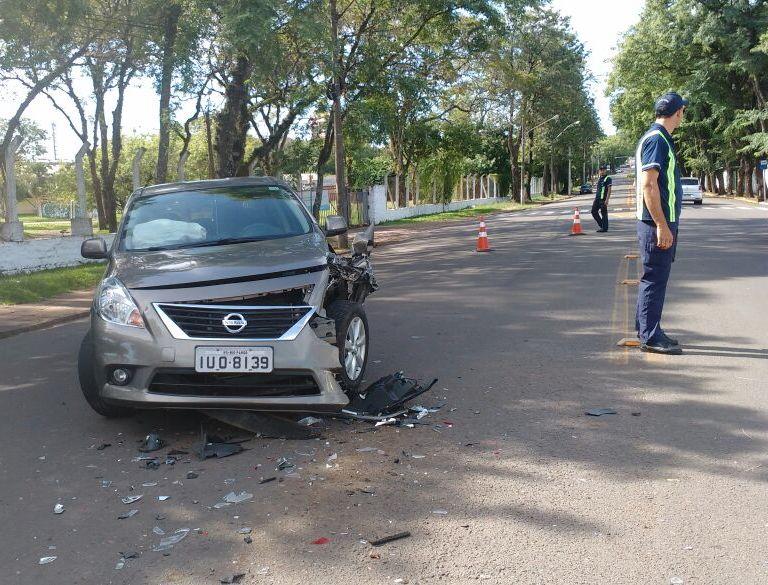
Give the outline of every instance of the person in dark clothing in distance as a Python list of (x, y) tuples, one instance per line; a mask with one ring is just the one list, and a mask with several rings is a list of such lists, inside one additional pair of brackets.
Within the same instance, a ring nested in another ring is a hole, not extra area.
[(599, 174), (600, 174), (595, 191), (595, 198), (591, 210), (592, 215), (598, 225), (596, 232), (603, 233), (608, 231), (608, 210), (607, 208), (611, 193), (612, 183), (612, 179), (607, 173), (609, 168), (604, 165), (600, 167)]

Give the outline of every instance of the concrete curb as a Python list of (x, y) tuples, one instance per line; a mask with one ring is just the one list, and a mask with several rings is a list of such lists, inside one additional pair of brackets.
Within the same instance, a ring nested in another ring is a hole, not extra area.
[(71, 314), (28, 325), (10, 330), (0, 331), (0, 339), (6, 339), (21, 334), (48, 328), (54, 326), (82, 319), (89, 316), (90, 310), (86, 310), (81, 312)]

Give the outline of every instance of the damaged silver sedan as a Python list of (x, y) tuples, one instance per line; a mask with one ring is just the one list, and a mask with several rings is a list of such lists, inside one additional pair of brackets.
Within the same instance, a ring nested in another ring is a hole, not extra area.
[(343, 218), (331, 215), (323, 231), (287, 185), (272, 178), (242, 178), (168, 184), (141, 189), (131, 196), (111, 250), (100, 237), (83, 242), (83, 257), (108, 259), (107, 271), (94, 296), (90, 326), (79, 353), (79, 375), (83, 394), (94, 410), (105, 416), (121, 416), (136, 408), (216, 408), (283, 411), (335, 411), (347, 404), (349, 396), (359, 388), (368, 363), (370, 332), (362, 301), (378, 287), (370, 263), (372, 228), (355, 239), (350, 256), (337, 255), (325, 239), (347, 232)]

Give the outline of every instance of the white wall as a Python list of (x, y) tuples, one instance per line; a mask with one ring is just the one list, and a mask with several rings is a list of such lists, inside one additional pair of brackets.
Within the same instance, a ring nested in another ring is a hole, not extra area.
[(486, 204), (507, 200), (503, 196), (453, 202), (446, 204), (425, 204), (394, 209), (387, 209), (386, 185), (377, 185), (372, 187), (369, 193), (369, 216), (374, 224), (412, 217), (461, 209)]
[[(40, 239), (32, 239), (20, 242), (0, 242), (0, 274), (13, 274), (21, 272), (29, 272), (46, 269), (74, 266), (92, 261), (80, 257), (80, 246), (85, 238), (74, 236), (61, 237)], [(103, 236), (109, 246), (115, 236), (111, 235)]]

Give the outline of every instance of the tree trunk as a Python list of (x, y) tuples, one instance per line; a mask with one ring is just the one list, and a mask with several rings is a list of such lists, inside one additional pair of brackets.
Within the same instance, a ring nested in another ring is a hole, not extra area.
[(736, 190), (736, 195), (743, 195), (746, 191), (746, 160), (743, 158), (741, 158), (739, 163), (737, 183)]
[(174, 69), (176, 40), (181, 9), (178, 4), (172, 3), (167, 6), (165, 16), (160, 89), (159, 124), (159, 134), (157, 163), (155, 173), (155, 181), (160, 184), (167, 181), (171, 121), (170, 106), (171, 88)]
[[(342, 59), (339, 35), (339, 26), (341, 16), (338, 11), (336, 0), (329, 0), (329, 7), (331, 26), (331, 33), (333, 45), (333, 77), (332, 114), (334, 130), (334, 142), (335, 168), (338, 212), (348, 223), (350, 218), (349, 201), (347, 190), (345, 167), (345, 157), (341, 100), (345, 89), (345, 82), (343, 78), (344, 65)], [(347, 243), (346, 235), (341, 235), (339, 239), (340, 246), (346, 247)]]
[(716, 189), (714, 181), (714, 174), (711, 172), (707, 172), (705, 176), (705, 191), (711, 193), (715, 193)]
[(720, 195), (725, 195), (726, 191), (725, 186), (725, 175), (723, 170), (720, 170), (715, 173), (718, 185), (717, 188), (717, 193)]
[(215, 170), (215, 162), (213, 141), (211, 123), (211, 119), (209, 110), (206, 110), (204, 115), (206, 135), (208, 166), (208, 178), (212, 179), (216, 177)]
[(244, 56), (238, 56), (230, 69), (229, 76), (225, 89), (225, 102), (222, 110), (218, 113), (215, 133), (216, 167), (216, 176), (220, 178), (235, 177), (240, 168), (245, 155), (246, 137), (249, 124), (248, 104), (249, 100), (246, 86), (252, 67), (248, 58)]
[(332, 119), (329, 115), (329, 118), (325, 133), (323, 145), (319, 153), (316, 167), (317, 181), (315, 192), (315, 196), (312, 207), (312, 212), (315, 219), (319, 221), (320, 213), (320, 208), (322, 203), (323, 183), (323, 168), (330, 158), (333, 141), (333, 126)]
[(746, 160), (745, 179), (745, 193), (747, 197), (751, 198), (755, 196), (753, 186), (754, 165), (751, 160)]

